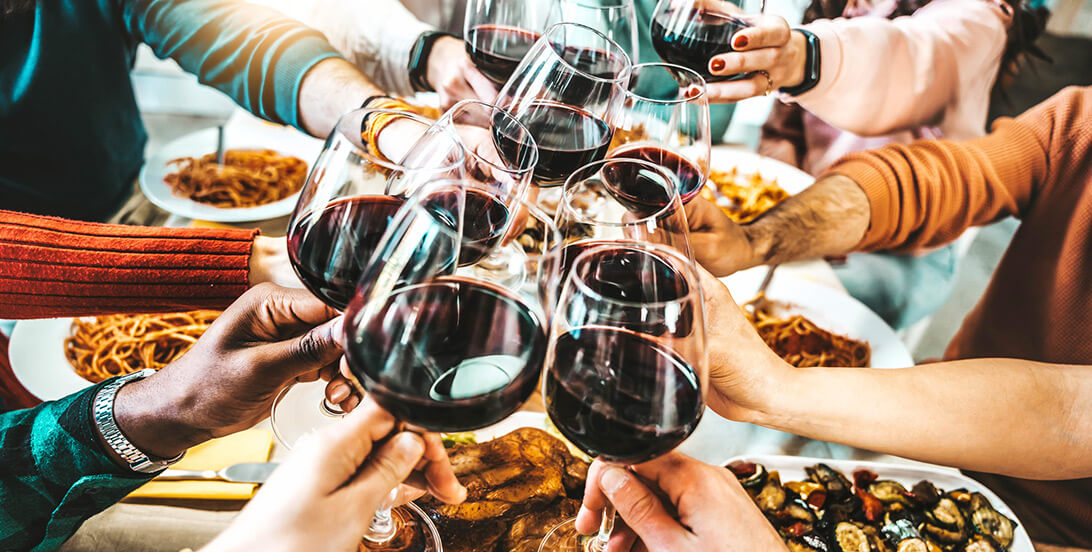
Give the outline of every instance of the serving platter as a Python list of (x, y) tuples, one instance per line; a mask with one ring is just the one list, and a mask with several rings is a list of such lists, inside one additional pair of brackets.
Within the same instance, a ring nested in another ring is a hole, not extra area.
[[(189, 219), (229, 223), (267, 220), (291, 214), (298, 198), (298, 192), (281, 200), (260, 206), (241, 208), (221, 208), (196, 202), (188, 198), (174, 195), (171, 189), (164, 181), (165, 175), (177, 171), (176, 167), (168, 164), (170, 160), (182, 157), (198, 157), (216, 151), (218, 129), (210, 128), (189, 134), (169, 143), (149, 158), (140, 172), (139, 181), (144, 195), (155, 205), (175, 215)], [(290, 128), (265, 124), (260, 126), (230, 125), (225, 131), (225, 149), (271, 149), (282, 155), (297, 157), (305, 161), (310, 169), (322, 149), (322, 141)]]
[(996, 511), (1017, 522), (1015, 538), (1009, 552), (1035, 552), (1029, 536), (1009, 506), (987, 487), (954, 469), (924, 464), (901, 464), (848, 460), (836, 460), (794, 456), (772, 455), (742, 455), (728, 459), (723, 465), (738, 461), (751, 462), (761, 464), (771, 471), (779, 471), (782, 482), (807, 480), (805, 468), (822, 462), (851, 479), (853, 471), (860, 469), (870, 470), (878, 475), (880, 479), (887, 479), (896, 481), (908, 488), (922, 480), (928, 480), (938, 488), (947, 491), (962, 489), (980, 493), (986, 497)]

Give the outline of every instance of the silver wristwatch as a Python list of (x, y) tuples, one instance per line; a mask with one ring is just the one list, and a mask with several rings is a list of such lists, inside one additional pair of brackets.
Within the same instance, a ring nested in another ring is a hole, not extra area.
[(150, 376), (156, 372), (152, 369), (144, 369), (137, 372), (113, 379), (98, 391), (93, 404), (93, 417), (96, 425), (107, 444), (126, 462), (133, 471), (148, 474), (156, 473), (181, 460), (185, 452), (172, 459), (160, 460), (154, 460), (134, 446), (118, 428), (114, 415), (114, 406), (116, 394), (121, 387), (130, 382), (140, 380)]

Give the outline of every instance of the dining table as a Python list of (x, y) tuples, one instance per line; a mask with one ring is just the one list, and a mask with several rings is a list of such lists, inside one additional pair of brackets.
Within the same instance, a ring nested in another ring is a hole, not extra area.
[[(187, 549), (196, 550), (210, 541), (229, 524), (246, 504), (246, 500), (153, 498), (128, 498), (88, 520), (60, 550), (64, 552), (86, 552), (106, 550), (122, 550), (134, 552), (176, 552)], [(749, 425), (727, 421), (711, 413), (703, 423), (712, 426), (720, 446), (732, 449), (720, 451), (721, 455), (778, 454), (915, 464), (908, 460), (861, 450), (835, 446)], [(211, 125), (207, 118), (161, 115), (146, 118), (150, 139), (146, 155), (150, 155), (164, 144), (189, 132)], [(785, 265), (777, 270), (779, 274), (808, 280), (846, 294), (830, 264), (820, 260)], [(128, 207), (130, 216), (128, 223), (181, 226), (199, 223), (168, 214), (143, 200), (139, 191), (134, 191), (134, 196)], [(275, 220), (236, 224), (241, 227), (260, 227), (264, 235), (283, 236), (286, 230), (287, 216)], [(522, 407), (525, 412), (544, 412), (541, 397), (537, 393)], [(284, 460), (290, 452), (274, 442), (271, 459), (275, 462)], [(1036, 544), (1038, 552), (1080, 552), (1076, 549)], [(231, 116), (239, 124), (260, 124), (246, 119), (251, 116), (240, 111)], [(258, 427), (269, 429), (268, 419)]]

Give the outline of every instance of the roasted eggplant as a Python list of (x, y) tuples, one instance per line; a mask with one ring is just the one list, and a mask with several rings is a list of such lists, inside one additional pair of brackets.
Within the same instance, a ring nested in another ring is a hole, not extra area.
[(787, 495), (786, 490), (781, 485), (778, 472), (774, 471), (769, 473), (765, 483), (754, 499), (761, 511), (769, 515), (776, 515), (782, 508), (786, 501)]
[(978, 493), (974, 493), (970, 501), (971, 513), (971, 524), (975, 533), (990, 537), (1006, 549), (1011, 546), (1015, 536), (1015, 523), (1010, 519), (996, 511), (985, 497)]
[(766, 468), (760, 464), (749, 462), (735, 462), (728, 466), (744, 488), (757, 490), (762, 488), (766, 482), (768, 474)]
[(821, 484), (827, 491), (828, 499), (834, 502), (840, 502), (851, 495), (851, 483), (842, 474), (825, 464), (821, 463), (809, 468), (805, 468), (806, 473), (811, 481)]
[(912, 507), (913, 505), (904, 486), (897, 482), (889, 480), (879, 480), (872, 483), (868, 486), (868, 491), (879, 500), (886, 505), (895, 504), (900, 504), (906, 507)]

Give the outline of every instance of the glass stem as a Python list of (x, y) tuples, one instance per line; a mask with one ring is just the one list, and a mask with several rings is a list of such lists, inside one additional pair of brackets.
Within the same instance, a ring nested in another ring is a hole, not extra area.
[(614, 528), (616, 511), (613, 505), (609, 503), (603, 508), (601, 524), (599, 531), (595, 538), (590, 540), (586, 548), (588, 552), (605, 552)]
[(380, 505), (373, 517), (367, 532), (363, 537), (365, 541), (375, 544), (381, 544), (390, 541), (397, 534), (397, 528), (391, 512), (392, 508), (397, 500), (399, 495), (399, 490), (396, 486)]

